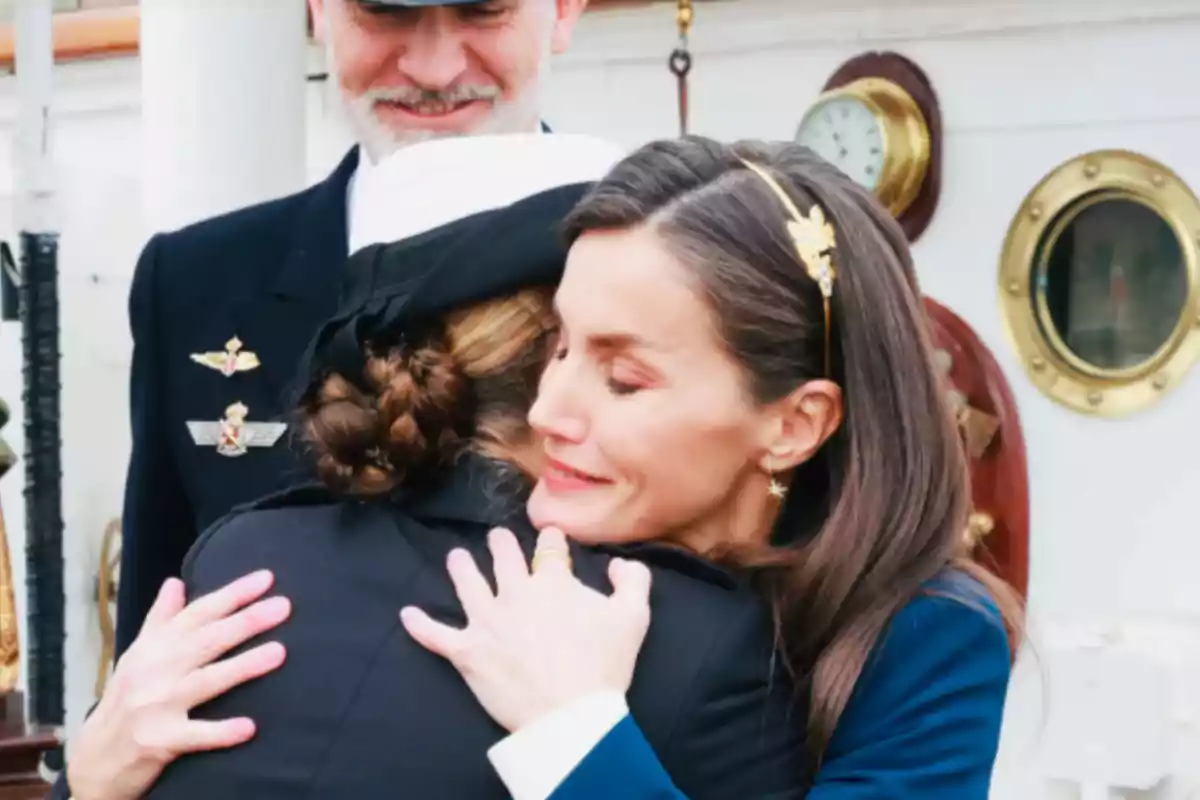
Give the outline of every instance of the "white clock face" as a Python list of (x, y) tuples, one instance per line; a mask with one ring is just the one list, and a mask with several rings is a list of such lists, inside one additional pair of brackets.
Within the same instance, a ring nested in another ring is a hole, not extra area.
[(868, 106), (852, 98), (832, 98), (815, 107), (804, 119), (796, 136), (797, 143), (808, 147), (864, 187), (875, 191), (881, 177), (885, 161), (885, 146), (880, 122)]

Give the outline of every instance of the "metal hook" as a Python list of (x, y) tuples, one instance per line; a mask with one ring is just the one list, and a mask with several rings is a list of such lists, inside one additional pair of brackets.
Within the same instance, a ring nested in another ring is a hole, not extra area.
[(688, 104), (688, 90), (687, 77), (692, 67), (692, 57), (689, 51), (688, 37), (694, 18), (694, 11), (691, 0), (678, 0), (676, 20), (679, 31), (679, 43), (669, 56), (668, 63), (669, 70), (675, 75), (678, 85), (678, 99), (681, 136), (687, 134), (689, 113)]

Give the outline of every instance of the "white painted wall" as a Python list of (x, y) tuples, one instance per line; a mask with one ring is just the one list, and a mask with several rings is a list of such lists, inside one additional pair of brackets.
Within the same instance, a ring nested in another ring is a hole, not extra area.
[[(939, 92), (946, 123), (945, 185), (938, 215), (916, 249), (924, 290), (968, 319), (995, 352), (1017, 392), (1029, 445), (1033, 511), (1031, 614), (1038, 659), (1025, 658), (1014, 684), (994, 796), (1006, 800), (1078, 797), (1070, 786), (1045, 780), (1054, 775), (1161, 782), (1157, 790), (1132, 796), (1183, 800), (1200, 794), (1200, 531), (1193, 499), (1200, 488), (1200, 428), (1193, 419), (1200, 404), (1200, 370), (1153, 410), (1121, 422), (1083, 418), (1051, 404), (1027, 382), (1004, 337), (995, 288), (999, 248), (1011, 217), (1028, 190), (1055, 165), (1087, 150), (1120, 146), (1160, 159), (1200, 191), (1200, 0), (990, 2), (869, 0), (820, 6), (813, 0), (733, 0), (697, 6), (692, 87), (693, 131), (720, 137), (790, 137), (807, 104), (839, 63), (866, 49), (897, 49), (923, 65)], [(58, 150), (64, 193), (63, 280), (66, 521), (68, 542), (68, 692), (73, 723), (89, 704), (98, 639), (91, 599), (100, 532), (119, 510), (128, 439), (125, 374), (129, 351), (124, 305), (128, 281), (141, 242), (138, 63), (128, 59), (64, 66), (58, 75)], [(606, 134), (630, 146), (677, 132), (673, 81), (664, 64), (674, 39), (672, 7), (668, 5), (588, 15), (571, 54), (559, 62), (547, 95), (547, 119), (559, 130)], [(330, 170), (349, 140), (321, 86), (309, 89), (309, 177), (314, 181)], [(10, 323), (0, 331), (0, 392), (19, 407), (19, 333)], [(10, 80), (0, 80), (0, 202), (11, 204), (8, 150), (15, 94)], [(16, 564), (17, 587), (23, 586), (19, 476), (0, 483)], [(1102, 695), (1096, 702), (1077, 691), (1090, 687)], [(19, 408), (8, 436), (20, 431)]]

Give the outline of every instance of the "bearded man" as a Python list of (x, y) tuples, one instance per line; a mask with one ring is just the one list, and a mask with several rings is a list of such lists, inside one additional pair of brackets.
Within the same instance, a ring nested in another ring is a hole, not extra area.
[[(138, 260), (128, 303), (134, 346), (130, 388), (133, 445), (126, 481), (116, 655), (121, 655), (136, 636), (165, 579), (178, 575), (184, 555), (202, 530), (237, 505), (264, 496), (305, 476), (306, 469), (288, 443), (286, 390), (304, 350), (319, 325), (336, 311), (340, 270), (363, 236), (349, 221), (369, 217), (356, 204), (367, 202), (373, 174), (382, 160), (393, 173), (407, 146), (441, 137), (542, 131), (541, 92), (551, 55), (564, 52), (588, 0), (308, 0), (316, 34), (325, 47), (330, 77), (343, 101), (357, 143), (328, 178), (302, 192), (151, 237)], [(428, 175), (413, 184), (429, 191)], [(397, 198), (419, 207), (422, 197)]]

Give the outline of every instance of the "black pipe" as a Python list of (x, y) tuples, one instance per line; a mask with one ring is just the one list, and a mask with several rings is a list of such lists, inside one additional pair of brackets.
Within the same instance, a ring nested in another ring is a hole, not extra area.
[(62, 727), (64, 720), (64, 652), (65, 624), (62, 497), (61, 440), (60, 323), (58, 288), (58, 234), (21, 232), (20, 237), (21, 260), (20, 291), (23, 332), (26, 484), (25, 488), (28, 679), (30, 726)]

